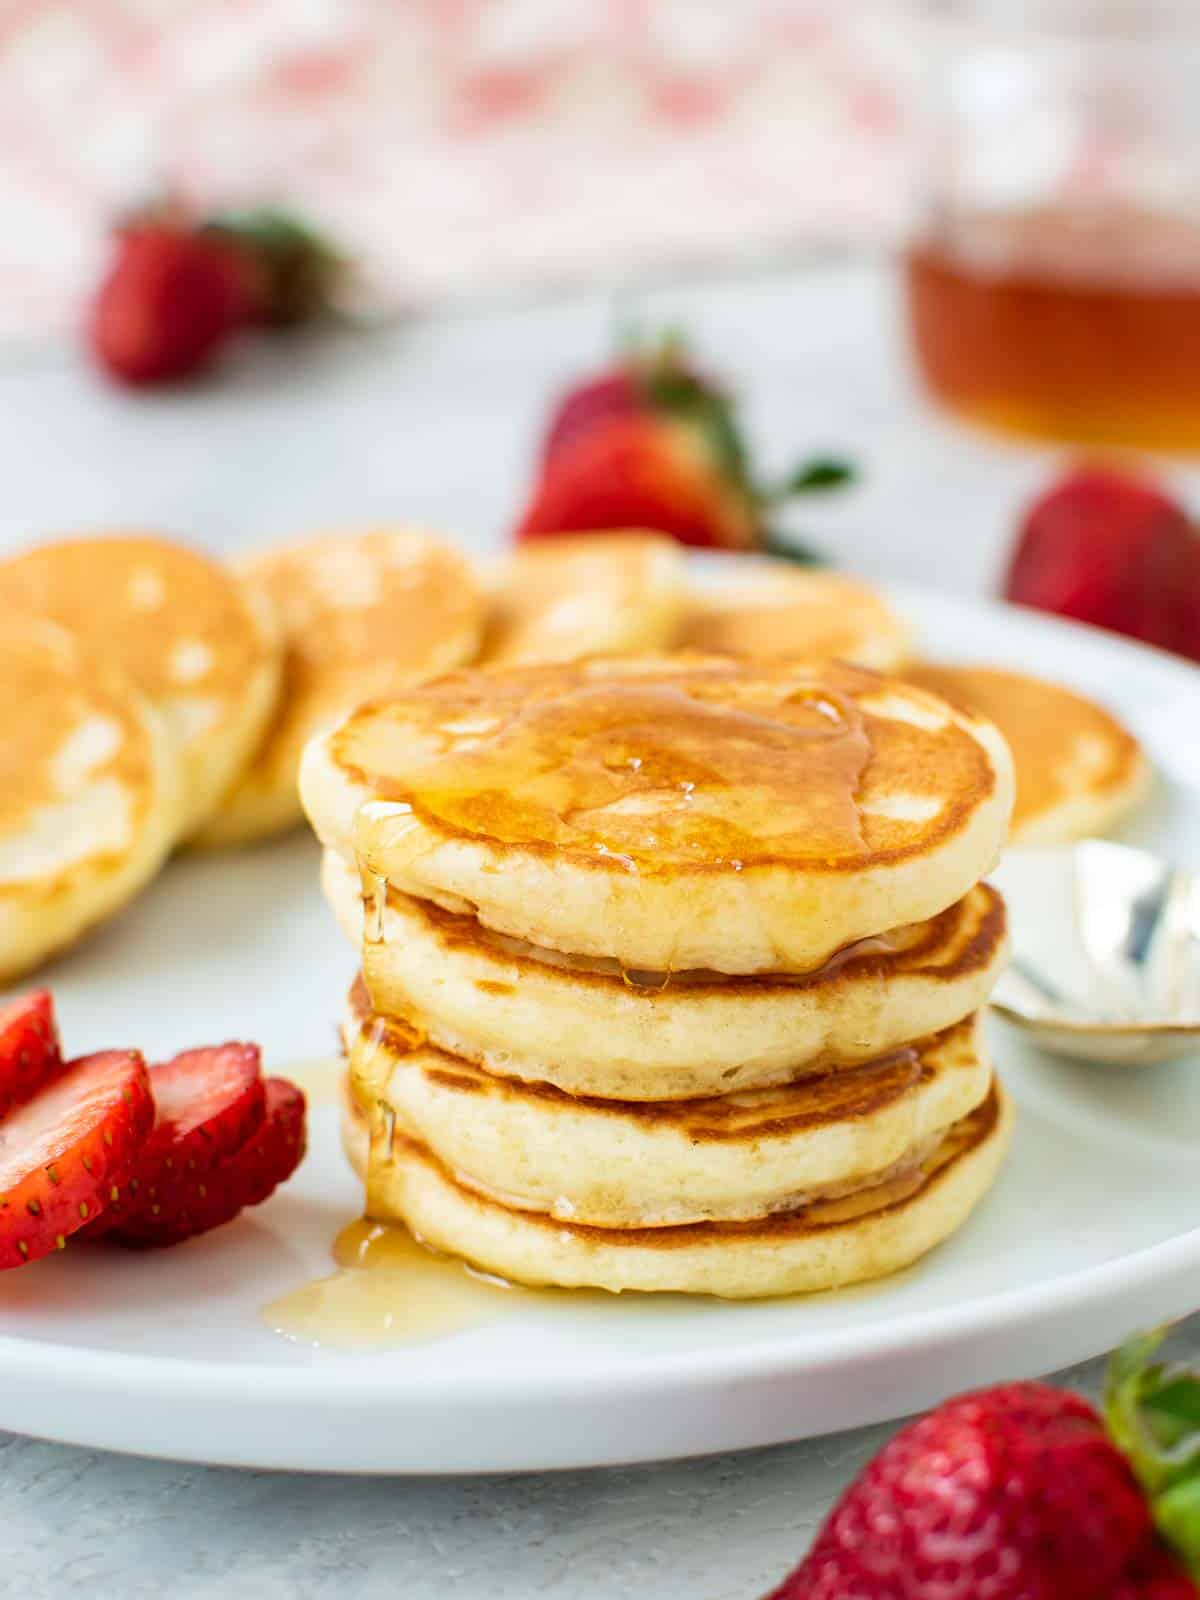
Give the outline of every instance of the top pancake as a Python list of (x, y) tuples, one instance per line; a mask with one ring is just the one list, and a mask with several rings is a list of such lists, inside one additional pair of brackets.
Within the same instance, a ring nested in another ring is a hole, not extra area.
[(684, 603), (684, 562), (677, 543), (656, 533), (632, 531), (563, 537), (521, 546), (496, 568), (492, 580), (492, 605), (480, 660), (487, 665), (511, 665), (578, 659), (586, 655), (624, 653), (667, 647), (673, 642)]
[(86, 928), (124, 903), (159, 867), (172, 842), (178, 811), (178, 755), (161, 721), (131, 681), (85, 648), (75, 637), (43, 619), (9, 615), (0, 620), (0, 675), (5, 691), (0, 710), (0, 980), (11, 979), (70, 942)]
[(266, 593), (279, 615), (285, 641), (284, 676), (279, 708), (258, 752), (202, 835), (202, 844), (242, 842), (287, 827), (303, 818), (296, 784), (300, 758), (306, 740), (363, 700), (471, 660), (478, 648), (484, 620), (484, 595), (471, 566), (457, 551), (428, 533), (410, 528), (378, 528), (356, 533), (330, 533), (253, 552), (238, 563), (236, 570)]
[(89, 649), (124, 672), (159, 711), (178, 744), (182, 762), (179, 834), (184, 837), (208, 818), (261, 738), (278, 696), (281, 651), (273, 617), (266, 599), (209, 559), (187, 548), (147, 534), (66, 540), (40, 546), (0, 564), (0, 610), (45, 616), (78, 636)]
[(881, 671), (897, 671), (908, 657), (910, 638), (909, 628), (872, 589), (835, 572), (797, 570), (780, 563), (740, 564), (737, 571), (722, 575), (719, 583), (691, 588), (678, 641), (682, 648), (755, 659), (811, 659), (838, 658)]
[(488, 672), (461, 672), (359, 710), (306, 750), (301, 782), (304, 805), (323, 840), (403, 890), (457, 909), (473, 907), (483, 924), (540, 946), (614, 958), (629, 967), (668, 972), (701, 966), (727, 972), (808, 971), (849, 941), (934, 915), (962, 895), (992, 866), (1007, 829), (1012, 784), (1009, 751), (991, 725), (914, 688), (847, 665), (742, 664), (699, 657), (651, 657)]
[(1016, 788), (1011, 833), (1013, 844), (1036, 845), (1066, 842), (1104, 831), (1140, 802), (1150, 785), (1150, 768), (1136, 740), (1113, 716), (1097, 704), (1056, 684), (1035, 677), (996, 668), (919, 663), (905, 673), (908, 678), (958, 704), (972, 707), (993, 721), (1009, 743), (1015, 766)]

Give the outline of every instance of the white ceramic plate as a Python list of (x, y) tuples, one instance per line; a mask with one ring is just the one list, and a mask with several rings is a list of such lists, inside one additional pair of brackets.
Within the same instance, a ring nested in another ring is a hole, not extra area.
[[(571, 1299), (396, 1351), (354, 1354), (287, 1343), (260, 1321), (265, 1302), (329, 1271), (329, 1242), (360, 1200), (336, 1147), (332, 1100), (313, 1105), (313, 1150), (296, 1180), (257, 1213), (176, 1251), (139, 1255), (79, 1250), (0, 1277), (0, 1426), (88, 1446), (258, 1467), (402, 1473), (540, 1469), (660, 1458), (764, 1444), (894, 1417), (980, 1382), (1045, 1372), (1105, 1350), (1133, 1329), (1190, 1311), (1200, 1299), (1200, 1062), (1116, 1075), (1035, 1057), (997, 1029), (997, 1056), (1021, 1112), (1014, 1153), (997, 1187), (962, 1233), (918, 1267), (880, 1285), (835, 1295), (744, 1305), (675, 1298)], [(272, 1069), (327, 1055), (352, 962), (316, 891), (316, 848), (297, 838), (239, 856), (179, 860), (137, 905), (50, 973), (72, 1051), (136, 1043), (152, 1056), (235, 1035), (261, 1039)], [(1200, 867), (1200, 671), (1181, 661), (1030, 613), (906, 592), (896, 600), (915, 619), (930, 654), (999, 661), (1058, 678), (1111, 704), (1144, 740), (1166, 781), (1132, 835)]]

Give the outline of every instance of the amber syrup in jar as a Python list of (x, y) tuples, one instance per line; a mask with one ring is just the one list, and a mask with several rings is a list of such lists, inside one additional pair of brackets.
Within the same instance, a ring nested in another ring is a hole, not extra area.
[(1021, 435), (1090, 444), (1188, 451), (1200, 449), (1200, 224), (1163, 214), (1108, 208), (1092, 212), (1079, 207), (957, 216), (951, 228), (932, 230), (909, 250), (904, 268), (910, 332), (917, 365), (933, 397), (966, 418)]

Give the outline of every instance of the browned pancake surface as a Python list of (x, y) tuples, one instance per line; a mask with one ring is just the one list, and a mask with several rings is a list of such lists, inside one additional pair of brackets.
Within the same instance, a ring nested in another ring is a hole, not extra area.
[(853, 871), (921, 855), (955, 835), (995, 789), (995, 773), (985, 748), (933, 698), (848, 665), (738, 664), (695, 657), (643, 659), (448, 675), (413, 692), (363, 707), (336, 730), (329, 749), (341, 771), (380, 800), (401, 803), (442, 832), (571, 857), (579, 864), (651, 873), (734, 869), (780, 863), (820, 871)]
[(661, 592), (681, 561), (675, 543), (659, 534), (632, 531), (565, 537), (520, 547), (509, 557), (493, 593), (480, 659), (486, 665), (569, 659), (610, 649), (666, 646), (679, 603)]
[(0, 610), (45, 616), (76, 633), (103, 658), (119, 668), (158, 706), (189, 697), (212, 708), (217, 724), (241, 701), (248, 682), (275, 658), (276, 644), (266, 638), (238, 583), (208, 558), (181, 545), (148, 534), (62, 540), (41, 546), (0, 563)]
[(460, 1093), (521, 1101), (539, 1100), (546, 1107), (583, 1107), (601, 1114), (656, 1127), (672, 1127), (692, 1142), (749, 1142), (872, 1117), (939, 1073), (976, 1070), (975, 1017), (969, 1017), (949, 1029), (873, 1061), (814, 1074), (793, 1085), (689, 1100), (644, 1102), (571, 1095), (549, 1084), (507, 1078), (431, 1046), (413, 1021), (373, 1015), (365, 986), (359, 977), (352, 988), (348, 1008), (362, 1031), (367, 1051), (380, 1050), (389, 1067), (410, 1065), (435, 1083)]
[[(623, 984), (629, 994), (652, 1003), (669, 988), (686, 987), (689, 994), (761, 994), (764, 990), (808, 988), (818, 985), (831, 991), (868, 977), (914, 975), (954, 983), (990, 965), (1007, 932), (1007, 915), (1003, 899), (990, 885), (980, 883), (972, 893), (929, 920), (850, 944), (812, 972), (799, 974), (726, 975), (697, 969), (666, 974), (629, 974), (613, 959), (572, 957), (551, 963), (574, 985), (608, 987), (614, 980)], [(419, 911), (435, 929), (443, 949), (475, 953), (530, 972), (544, 971), (550, 952), (536, 952), (532, 947), (488, 928), (475, 917), (422, 900)], [(515, 990), (512, 982), (477, 979), (474, 986), (483, 993), (510, 994)], [(398, 905), (408, 897), (390, 885), (387, 892), (389, 904)]]
[[(914, 1170), (840, 1198), (817, 1200), (797, 1210), (744, 1221), (690, 1223), (673, 1226), (613, 1228), (573, 1223), (538, 1212), (521, 1210), (521, 1223), (575, 1235), (582, 1241), (662, 1249), (701, 1244), (780, 1242), (843, 1227), (852, 1227), (866, 1219), (885, 1215), (929, 1193), (992, 1134), (1000, 1117), (1000, 1099), (995, 1084), (982, 1104), (952, 1127), (933, 1152)], [(440, 1181), (456, 1190), (460, 1199), (472, 1207), (505, 1211), (502, 1205), (461, 1184), (423, 1144), (396, 1128), (392, 1148), (400, 1160), (421, 1162), (437, 1171)], [(357, 1118), (364, 1114), (355, 1107)]]
[(882, 599), (866, 586), (835, 573), (790, 571), (785, 569), (733, 576), (724, 589), (698, 590), (692, 593), (679, 640), (681, 648), (754, 659), (855, 657), (859, 651), (900, 634), (899, 624)]
[(1008, 742), (1014, 757), (1016, 789), (1012, 822), (1013, 832), (1065, 802), (1086, 794), (1101, 796), (1120, 791), (1133, 781), (1142, 758), (1138, 742), (1110, 713), (1095, 703), (1053, 682), (999, 668), (922, 663), (906, 670), (905, 677), (956, 704), (975, 710), (994, 723)]
[(359, 700), (445, 670), (473, 657), (483, 623), (484, 595), (467, 561), (446, 543), (418, 529), (380, 527), (358, 532), (328, 533), (254, 552), (239, 563), (238, 572), (258, 585), (274, 603), (285, 635), (284, 674), (278, 714), (251, 769), (251, 779), (292, 783), (304, 742), (312, 733)]

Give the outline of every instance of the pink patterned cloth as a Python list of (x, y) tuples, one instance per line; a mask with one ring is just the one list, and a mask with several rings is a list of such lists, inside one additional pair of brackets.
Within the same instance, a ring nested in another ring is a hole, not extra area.
[(847, 0), (293, 0), (0, 0), (0, 332), (36, 331), (71, 319), (96, 275), (110, 216), (168, 184), (206, 206), (285, 200), (325, 225), (359, 256), (390, 306), (769, 251), (814, 238), (880, 237), (902, 222), (908, 190), (907, 112), (914, 40), (900, 13)]

